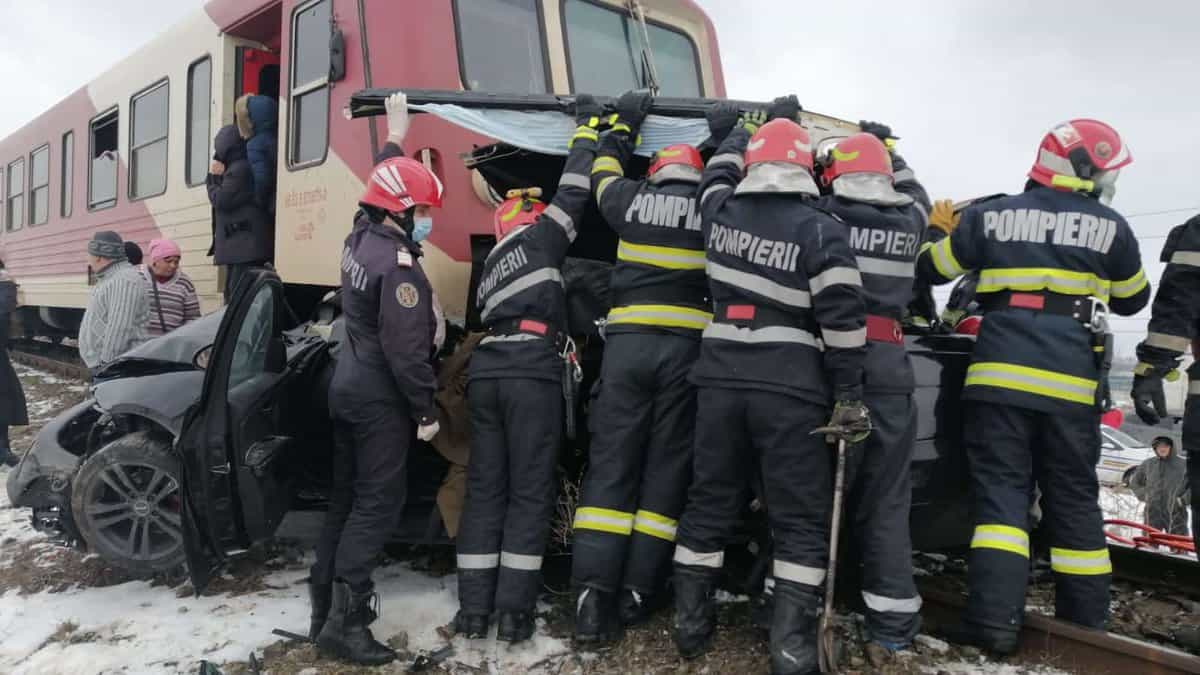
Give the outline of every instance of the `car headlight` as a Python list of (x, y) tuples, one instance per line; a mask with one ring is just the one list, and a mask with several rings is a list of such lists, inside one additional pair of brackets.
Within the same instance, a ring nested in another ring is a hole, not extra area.
[(212, 345), (208, 345), (197, 352), (193, 360), (194, 366), (204, 371), (208, 366), (212, 350)]

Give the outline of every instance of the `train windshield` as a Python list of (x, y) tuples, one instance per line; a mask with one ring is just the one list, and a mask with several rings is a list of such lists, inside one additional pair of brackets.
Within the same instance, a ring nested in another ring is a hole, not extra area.
[[(631, 89), (648, 88), (650, 81), (643, 55), (645, 43), (641, 23), (627, 12), (609, 8), (587, 0), (565, 0), (563, 7), (568, 56), (573, 91), (612, 95)], [(661, 96), (698, 97), (702, 95), (697, 51), (690, 38), (674, 29), (647, 22), (646, 29)]]

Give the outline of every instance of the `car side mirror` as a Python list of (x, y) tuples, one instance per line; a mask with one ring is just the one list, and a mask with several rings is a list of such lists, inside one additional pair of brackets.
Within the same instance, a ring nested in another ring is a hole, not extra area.
[(330, 83), (342, 81), (346, 75), (346, 64), (345, 41), (344, 35), (341, 29), (334, 27), (331, 33), (330, 42), (330, 62), (329, 78)]

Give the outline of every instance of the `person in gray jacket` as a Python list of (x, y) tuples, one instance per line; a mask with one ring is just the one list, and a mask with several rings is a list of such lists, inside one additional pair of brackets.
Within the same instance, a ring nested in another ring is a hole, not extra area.
[(11, 450), (8, 432), (9, 426), (28, 425), (26, 402), (21, 383), (14, 370), (9, 358), (7, 348), (11, 317), (15, 311), (17, 300), (16, 295), (17, 285), (7, 273), (3, 260), (0, 260), (0, 462), (14, 467), (18, 462), (18, 458)]
[(90, 296), (79, 331), (78, 345), (81, 358), (94, 375), (99, 369), (130, 349), (147, 340), (146, 326), (149, 315), (149, 302), (144, 282), (138, 270), (127, 261), (123, 240), (115, 231), (97, 231), (88, 245), (89, 263), (98, 280)]
[(1145, 460), (1135, 471), (1128, 484), (1138, 498), (1145, 503), (1145, 522), (1152, 527), (1171, 534), (1189, 535), (1188, 516), (1189, 491), (1186, 472), (1186, 462), (1174, 450), (1173, 441), (1167, 437), (1160, 436), (1154, 439), (1153, 446), (1156, 456)]

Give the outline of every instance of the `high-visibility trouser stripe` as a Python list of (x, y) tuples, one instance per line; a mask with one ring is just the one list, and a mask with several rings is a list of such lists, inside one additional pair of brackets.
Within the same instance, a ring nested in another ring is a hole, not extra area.
[(1183, 352), (1187, 351), (1191, 344), (1191, 339), (1186, 337), (1154, 332), (1148, 332), (1146, 340), (1142, 343), (1148, 346), (1164, 349), (1176, 352)]
[(677, 521), (659, 514), (639, 509), (636, 514), (634, 528), (636, 532), (671, 542), (675, 541), (677, 529)]
[(755, 329), (738, 327), (730, 324), (719, 323), (714, 321), (705, 329), (702, 337), (706, 339), (720, 339), (751, 344), (780, 342), (785, 343), (798, 343), (822, 350), (824, 345), (810, 332), (802, 329), (780, 326), (774, 326)]
[(995, 524), (976, 525), (971, 543), (971, 548), (989, 548), (1013, 553), (1029, 559), (1030, 554), (1028, 534), (1017, 527)]
[(733, 186), (725, 184), (718, 183), (707, 188), (701, 196), (700, 202), (702, 206), (711, 195), (723, 191), (732, 189)]
[(1104, 301), (1109, 300), (1111, 283), (1091, 273), (1053, 268), (998, 268), (981, 270), (977, 289), (977, 293), (1005, 291), (1029, 291), (1044, 290), (1069, 295), (1092, 295)]
[(791, 306), (801, 308), (811, 308), (811, 294), (807, 291), (788, 287), (761, 276), (733, 269), (709, 260), (706, 265), (706, 271), (709, 279), (736, 287)]
[(1095, 550), (1077, 550), (1051, 547), (1051, 566), (1053, 571), (1065, 574), (1082, 575), (1096, 575), (1111, 574), (1113, 570), (1107, 548)]
[(574, 522), (574, 529), (585, 529), (629, 536), (633, 531), (634, 514), (615, 510), (595, 507), (579, 507), (576, 511)]
[(486, 321), (491, 312), (500, 304), (521, 292), (541, 283), (552, 282), (562, 285), (563, 281), (559, 269), (548, 267), (542, 267), (529, 272), (514, 280), (502, 289), (496, 291), (488, 297), (481, 312), (481, 319)]
[(542, 556), (536, 555), (518, 554), (502, 551), (500, 555), (499, 563), (501, 567), (518, 570), (527, 571), (537, 571), (541, 569), (542, 563)]
[(1095, 391), (1097, 387), (1097, 381), (1030, 367), (994, 362), (980, 362), (969, 365), (964, 386), (990, 386), (1034, 393), (1045, 396), (1083, 404), (1095, 404)]
[(897, 261), (858, 255), (857, 264), (860, 273), (903, 278), (913, 278), (915, 274), (915, 267), (912, 261)]
[(1172, 256), (1170, 262), (1173, 264), (1177, 264), (1191, 266), (1200, 266), (1200, 252), (1192, 251), (1176, 251)]
[(866, 342), (867, 329), (864, 327), (847, 331), (837, 331), (822, 328), (822, 340), (826, 347), (841, 348), (850, 349), (864, 346)]
[(619, 161), (615, 158), (608, 156), (600, 156), (595, 159), (591, 171), (592, 174), (603, 172), (612, 172), (623, 176), (623, 169)]
[(826, 575), (825, 569), (788, 562), (776, 559), (773, 563), (773, 574), (775, 578), (797, 583), (813, 586), (818, 586), (823, 583)]
[(809, 278), (809, 288), (812, 295), (816, 295), (826, 288), (839, 284), (862, 287), (861, 275), (856, 268), (846, 267), (833, 267)]
[(719, 569), (723, 566), (724, 556), (724, 551), (710, 552), (696, 552), (686, 547), (681, 544), (677, 544), (674, 552), (673, 561), (680, 564), (706, 567)]
[(602, 201), (603, 195), (609, 186), (618, 179), (618, 176), (607, 176), (601, 180), (596, 189), (596, 200), (598, 206), (602, 206)]
[(734, 153), (724, 153), (712, 157), (708, 162), (707, 167), (712, 167), (724, 164), (731, 164), (735, 166), (740, 170), (745, 171), (744, 159), (742, 155)]
[(608, 315), (608, 324), (631, 324), (686, 328), (701, 330), (707, 327), (712, 318), (712, 314), (704, 311), (686, 307), (667, 305), (630, 305), (611, 309)]
[(922, 608), (922, 599), (919, 595), (908, 598), (893, 598), (874, 594), (864, 590), (862, 594), (866, 606), (873, 611), (882, 612), (916, 613)]
[(953, 254), (951, 237), (947, 236), (937, 243), (932, 245), (929, 255), (931, 255), (936, 269), (944, 278), (949, 279), (955, 278), (963, 273), (964, 269)]
[(458, 554), (456, 557), (457, 567), (460, 569), (492, 569), (498, 567), (500, 563), (500, 554), (494, 553), (492, 554)]
[(545, 215), (557, 223), (563, 230), (569, 241), (573, 242), (576, 236), (576, 231), (573, 218), (560, 207), (554, 203), (547, 207), (543, 213)]
[(563, 173), (560, 178), (558, 185), (560, 187), (573, 187), (591, 191), (590, 178), (581, 174), (571, 173)]
[(1126, 280), (1111, 282), (1111, 293), (1114, 298), (1127, 298), (1135, 295), (1148, 285), (1148, 281), (1146, 277), (1143, 269), (1139, 269), (1135, 275)]
[(701, 250), (640, 244), (635, 244), (623, 240), (619, 241), (617, 256), (619, 260), (638, 263), (667, 269), (684, 270), (700, 270), (705, 268), (705, 251)]

